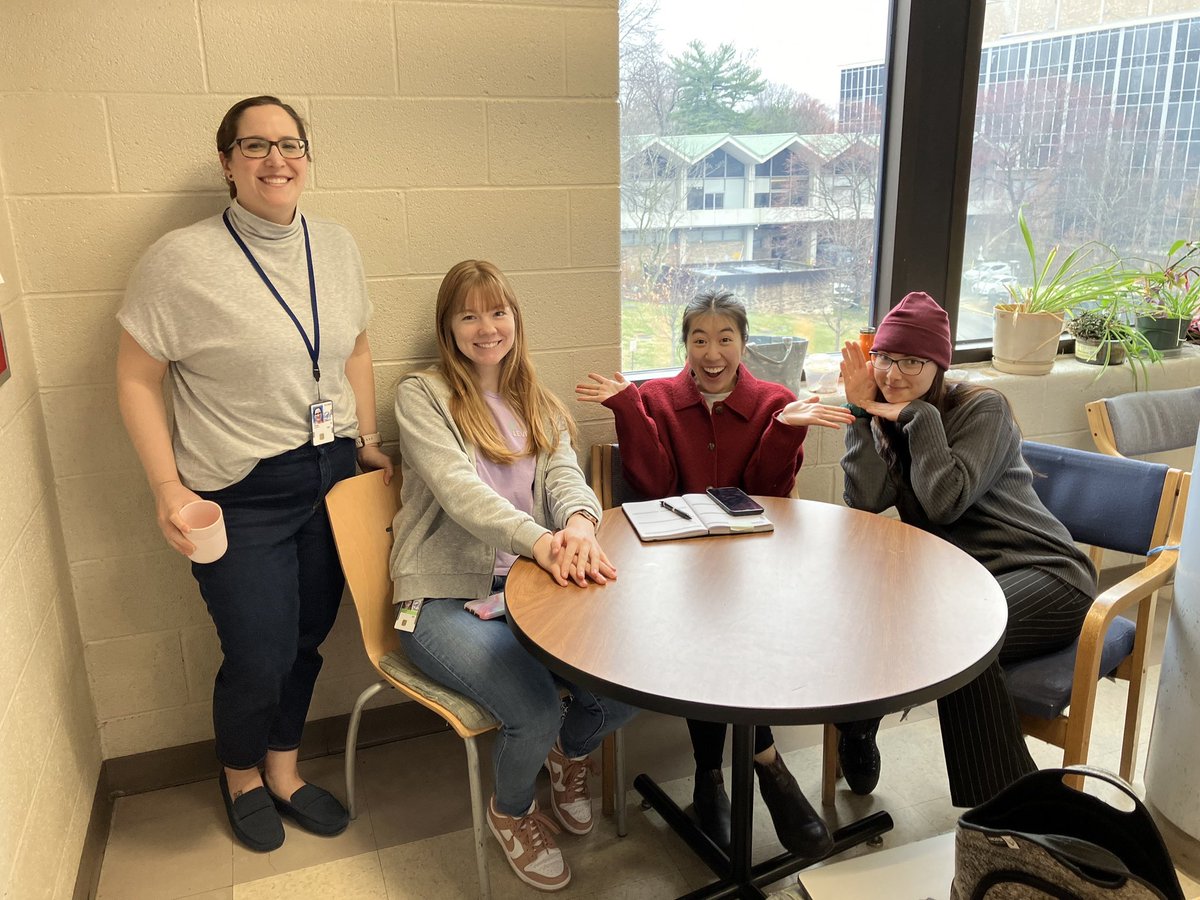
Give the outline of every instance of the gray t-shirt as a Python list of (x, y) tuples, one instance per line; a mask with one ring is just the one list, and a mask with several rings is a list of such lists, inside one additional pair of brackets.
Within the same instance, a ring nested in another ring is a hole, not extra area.
[[(258, 462), (310, 442), (309, 405), (320, 399), (333, 401), (336, 436), (357, 437), (358, 425), (354, 397), (343, 369), (359, 334), (366, 329), (371, 309), (359, 252), (349, 232), (339, 224), (306, 218), (310, 236), (320, 328), (320, 385), (314, 380), (310, 356), (301, 335), (234, 240), (219, 215), (168, 233), (146, 252), (131, 277), (118, 321), (143, 349), (155, 359), (169, 363), (170, 394), (174, 410), (174, 453), (182, 482), (192, 490), (217, 490), (243, 479)], [(255, 217), (234, 201), (229, 210), (232, 224), (312, 341), (314, 334), (304, 237), (299, 215), (286, 227)]]

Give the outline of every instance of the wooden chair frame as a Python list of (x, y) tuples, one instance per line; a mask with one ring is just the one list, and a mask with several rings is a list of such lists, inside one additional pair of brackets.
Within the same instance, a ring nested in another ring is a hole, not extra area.
[(1131, 782), (1136, 759), (1148, 649), (1153, 630), (1157, 590), (1172, 579), (1177, 562), (1190, 475), (1170, 468), (1165, 479), (1151, 542), (1154, 547), (1167, 547), (1149, 559), (1145, 567), (1100, 594), (1089, 609), (1081, 631), (1072, 681), (1070, 705), (1066, 713), (1050, 721), (1024, 714), (1020, 715), (1023, 732), (1064, 749), (1064, 767), (1087, 762), (1100, 671), (1101, 653), (1106, 632), (1116, 616), (1136, 608), (1136, 635), (1132, 653), (1122, 661), (1112, 676), (1129, 681), (1119, 772), (1120, 776)]
[[(481, 900), (490, 900), (491, 888), (487, 861), (485, 807), (477, 737), (499, 727), (495, 721), (482, 727), (471, 727), (456, 713), (417, 687), (392, 676), (380, 664), (390, 654), (400, 654), (399, 638), (394, 628), (393, 589), (388, 561), (392, 544), (391, 524), (400, 505), (400, 479), (398, 471), (390, 486), (384, 484), (382, 471), (375, 471), (338, 482), (328, 494), (326, 504), (338, 552), (357, 613), (366, 653), (381, 680), (367, 687), (356, 700), (347, 730), (345, 764), (346, 789), (351, 818), (356, 817), (355, 771), (358, 730), (364, 705), (379, 692), (391, 687), (440, 716), (464, 742), (467, 753), (477, 871)], [(622, 749), (619, 738), (611, 734), (604, 745), (603, 803), (605, 815), (616, 811), (618, 835), (626, 835), (623, 772), (622, 761), (613, 759)]]

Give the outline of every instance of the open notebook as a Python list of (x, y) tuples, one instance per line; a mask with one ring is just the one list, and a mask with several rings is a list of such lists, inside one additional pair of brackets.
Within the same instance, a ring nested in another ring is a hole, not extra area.
[(684, 494), (686, 495), (665, 498), (665, 502), (692, 517), (687, 520), (661, 505), (663, 501), (657, 500), (623, 503), (622, 508), (641, 539), (645, 542), (702, 536), (774, 531), (774, 525), (765, 515), (743, 516), (730, 516), (705, 494)]

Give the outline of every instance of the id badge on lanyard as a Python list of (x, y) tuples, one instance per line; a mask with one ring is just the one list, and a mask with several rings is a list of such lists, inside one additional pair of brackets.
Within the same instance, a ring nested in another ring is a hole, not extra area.
[(310, 424), (312, 436), (312, 445), (317, 446), (333, 442), (335, 435), (335, 430), (333, 414), (333, 402), (326, 400), (310, 404)]
[(310, 238), (305, 217), (300, 215), (304, 237), (313, 326), (313, 337), (311, 341), (297, 317), (278, 291), (231, 223), (227, 208), (222, 217), (228, 231), (268, 289), (292, 321), (300, 335), (311, 360), (313, 377), (316, 385), (318, 400), (310, 405), (308, 414), (312, 445), (317, 446), (332, 442), (335, 438), (334, 410), (332, 401), (321, 399), (319, 358), (320, 354), (320, 330), (314, 269), (312, 259)]

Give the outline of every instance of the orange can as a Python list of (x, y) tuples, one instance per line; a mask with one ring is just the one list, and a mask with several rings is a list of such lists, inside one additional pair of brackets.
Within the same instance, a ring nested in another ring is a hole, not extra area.
[(860, 329), (858, 340), (859, 345), (865, 358), (869, 358), (875, 339), (876, 327), (868, 326)]

